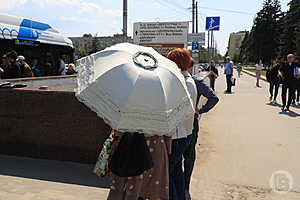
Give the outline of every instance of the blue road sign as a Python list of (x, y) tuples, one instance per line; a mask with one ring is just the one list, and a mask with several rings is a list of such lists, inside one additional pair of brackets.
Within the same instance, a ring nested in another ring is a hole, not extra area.
[(206, 30), (209, 31), (219, 31), (220, 29), (220, 17), (207, 17), (206, 20)]
[(199, 50), (199, 43), (194, 43), (196, 42), (192, 43), (192, 50)]

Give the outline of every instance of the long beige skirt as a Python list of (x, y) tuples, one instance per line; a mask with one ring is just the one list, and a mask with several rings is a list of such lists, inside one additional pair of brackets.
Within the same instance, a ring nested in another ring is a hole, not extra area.
[(169, 187), (168, 158), (168, 154), (170, 150), (171, 139), (169, 137), (157, 136), (151, 137), (146, 137), (148, 147), (152, 155), (154, 163), (154, 168), (144, 172), (142, 175), (135, 177), (119, 177), (115, 175), (112, 176), (113, 178), (108, 200), (137, 200), (141, 199), (146, 200), (169, 200)]

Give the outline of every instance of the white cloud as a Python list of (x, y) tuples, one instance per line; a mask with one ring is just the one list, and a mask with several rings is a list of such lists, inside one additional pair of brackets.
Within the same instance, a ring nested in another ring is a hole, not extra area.
[(29, 0), (1, 0), (0, 5), (0, 9), (7, 10), (9, 10), (19, 6), (21, 6), (27, 2)]
[[(69, 7), (67, 8), (73, 11), (71, 12), (77, 14), (81, 15), (86, 14), (91, 14), (99, 16), (108, 18), (115, 17), (120, 17), (121, 15), (121, 11), (117, 10), (105, 9), (101, 7), (97, 4), (96, 3), (88, 2), (84, 0), (31, 0), (32, 2), (41, 6), (41, 7), (45, 7), (48, 5), (52, 5), (62, 7)], [(22, 1), (26, 1), (28, 0), (24, 0)]]
[(100, 27), (104, 25), (111, 29), (115, 29), (114, 25), (116, 20), (117, 19), (121, 18), (122, 14), (121, 10), (103, 9), (99, 4), (91, 2), (84, 0), (30, 0), (34, 3), (38, 5), (43, 8), (47, 8), (47, 6), (54, 6), (58, 8), (66, 8), (72, 12), (61, 13), (60, 20), (81, 23), (86, 23), (91, 24), (96, 26), (99, 25)]

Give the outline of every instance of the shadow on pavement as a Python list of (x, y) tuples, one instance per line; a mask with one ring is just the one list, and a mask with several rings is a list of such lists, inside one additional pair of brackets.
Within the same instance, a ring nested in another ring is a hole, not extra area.
[(70, 162), (66, 162), (36, 159), (16, 157), (10, 156), (0, 155), (0, 175), (19, 177), (33, 179), (70, 184), (74, 184), (79, 185), (93, 187), (106, 188), (110, 188), (110, 181), (108, 177), (103, 179), (96, 176), (92, 171), (94, 165), (79, 164)]
[(231, 95), (235, 94), (235, 92), (231, 92), (229, 93), (225, 91), (226, 92), (222, 92), (226, 95)]
[(266, 105), (276, 107), (281, 107), (281, 104), (275, 103), (266, 103)]
[(283, 112), (279, 112), (279, 114), (286, 115), (294, 118), (299, 117), (300, 117), (300, 114), (295, 112), (291, 110), (290, 111), (286, 112), (288, 111)]

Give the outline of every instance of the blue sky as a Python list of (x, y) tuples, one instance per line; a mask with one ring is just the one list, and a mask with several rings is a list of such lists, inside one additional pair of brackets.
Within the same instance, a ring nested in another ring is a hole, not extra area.
[[(80, 36), (87, 33), (97, 34), (103, 36), (111, 35), (115, 33), (121, 33), (122, 27), (122, 0), (0, 0), (0, 12), (7, 14), (19, 16), (47, 23), (62, 33), (67, 36)], [(262, 7), (263, 0), (198, 0), (200, 16), (199, 17), (199, 31), (204, 31), (205, 16), (221, 16), (221, 30), (215, 34), (219, 50), (224, 54), (226, 50), (230, 33), (250, 29), (255, 15)], [(129, 27), (128, 32), (132, 36), (132, 23), (137, 22), (162, 21), (191, 21), (191, 11), (187, 8), (191, 7), (192, 0), (129, 0)], [(219, 9), (240, 11), (244, 13), (225, 12), (225, 11), (209, 9), (207, 8), (215, 8)], [(287, 4), (290, 0), (281, 0), (283, 10), (287, 10)]]

